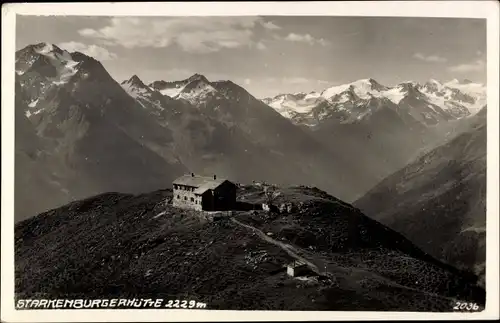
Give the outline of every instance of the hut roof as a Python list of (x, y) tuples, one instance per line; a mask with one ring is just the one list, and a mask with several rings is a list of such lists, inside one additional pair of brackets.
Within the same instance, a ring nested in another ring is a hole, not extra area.
[(184, 175), (173, 181), (173, 184), (187, 186), (196, 188), (194, 191), (195, 194), (202, 194), (208, 190), (215, 189), (228, 180), (223, 178), (217, 178), (204, 176), (192, 175)]
[(295, 268), (303, 266), (307, 265), (306, 264), (306, 263), (300, 260), (296, 260), (288, 264), (288, 267)]

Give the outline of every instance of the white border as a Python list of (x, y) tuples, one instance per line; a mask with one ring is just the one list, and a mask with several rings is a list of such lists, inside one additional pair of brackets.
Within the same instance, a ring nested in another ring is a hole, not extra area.
[[(499, 136), (498, 128), (499, 112), (499, 7), (498, 1), (364, 1), (360, 2), (270, 2), (176, 3), (53, 3), (7, 4), (2, 6), (2, 154), (2, 218), (2, 231), (1, 320), (8, 322), (69, 322), (73, 320), (93, 322), (100, 321), (242, 321), (285, 320), (292, 321), (311, 320), (403, 320), (494, 319), (499, 317), (499, 263), (498, 250), (499, 206), (498, 202)], [(14, 87), (15, 13), (31, 15), (161, 16), (254, 15), (272, 15), (391, 16), (424, 17), (463, 17), (487, 19), (488, 114), (487, 171), (487, 262), (486, 271), (487, 299), (485, 311), (478, 313), (347, 312), (330, 312), (326, 311), (308, 312), (264, 311), (168, 310), (46, 310), (14, 311), (14, 263), (13, 236), (14, 136)]]

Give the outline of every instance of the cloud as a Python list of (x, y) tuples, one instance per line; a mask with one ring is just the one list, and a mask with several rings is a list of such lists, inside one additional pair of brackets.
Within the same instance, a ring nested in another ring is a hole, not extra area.
[(110, 51), (105, 48), (95, 45), (88, 45), (78, 42), (72, 41), (70, 42), (59, 43), (59, 47), (68, 51), (71, 52), (77, 51), (92, 57), (100, 61), (111, 60), (116, 58), (117, 56), (116, 54)]
[(424, 61), (428, 62), (439, 63), (447, 62), (447, 59), (443, 57), (437, 56), (439, 55), (425, 55), (421, 53), (415, 53), (413, 56), (413, 58)]
[(281, 29), (281, 27), (277, 25), (270, 21), (266, 22), (262, 22), (261, 25), (265, 28), (271, 30), (277, 30)]
[(309, 34), (303, 34), (289, 33), (284, 39), (288, 41), (295, 42), (302, 42), (310, 44), (310, 45), (319, 44), (323, 46), (330, 44), (331, 43), (322, 38), (318, 39), (315, 38)]
[(480, 72), (485, 70), (486, 66), (485, 62), (481, 59), (479, 59), (475, 61), (474, 62), (452, 66), (448, 67), (449, 71), (454, 72), (462, 73), (467, 72)]
[(267, 46), (262, 42), (258, 42), (256, 46), (258, 48), (256, 49), (263, 50), (267, 49)]
[(254, 36), (255, 27), (260, 26), (267, 30), (279, 29), (280, 27), (271, 22), (266, 22), (260, 17), (250, 17), (229, 16), (225, 17), (188, 17), (154, 18), (116, 17), (110, 19), (108, 25), (99, 29), (92, 29), (88, 28), (79, 30), (81, 36), (95, 39), (107, 44), (129, 48), (144, 47), (163, 48), (176, 45), (186, 52), (195, 53), (208, 53), (215, 52), (225, 49), (231, 49), (255, 45)]

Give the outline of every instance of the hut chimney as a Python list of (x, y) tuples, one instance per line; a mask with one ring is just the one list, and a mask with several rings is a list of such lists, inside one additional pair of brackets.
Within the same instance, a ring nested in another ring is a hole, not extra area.
[(213, 177), (214, 179), (215, 180), (216, 180), (216, 176), (215, 173)]
[(191, 176), (194, 177), (194, 173), (191, 173)]

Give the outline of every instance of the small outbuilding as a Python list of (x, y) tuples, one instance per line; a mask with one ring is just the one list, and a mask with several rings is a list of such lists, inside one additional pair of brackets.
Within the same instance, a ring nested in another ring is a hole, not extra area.
[(291, 263), (287, 265), (287, 274), (292, 277), (296, 277), (305, 274), (309, 271), (309, 269), (306, 263), (302, 261), (296, 260)]

